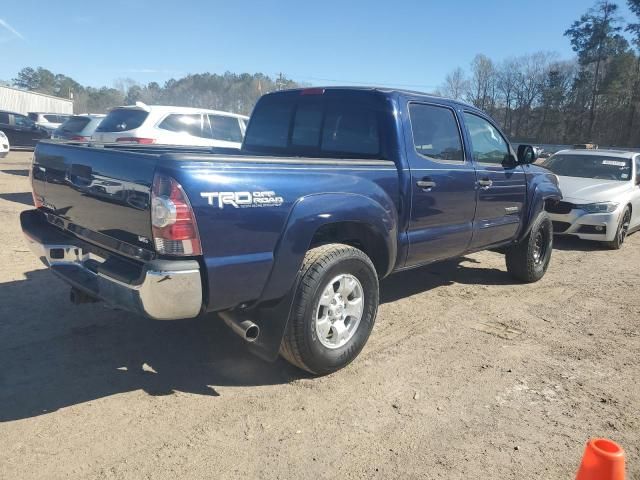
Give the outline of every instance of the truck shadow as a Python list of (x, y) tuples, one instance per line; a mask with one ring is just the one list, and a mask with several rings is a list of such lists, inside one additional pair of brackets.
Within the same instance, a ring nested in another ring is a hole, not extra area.
[(151, 395), (168, 395), (178, 392), (217, 396), (219, 387), (282, 384), (304, 377), (304, 373), (280, 359), (272, 364), (264, 362), (247, 352), (243, 341), (229, 330), (217, 316), (171, 322), (153, 321), (97, 304), (74, 306), (68, 301), (68, 288), (46, 269), (26, 273), (26, 279), (2, 284), (0, 290), (0, 423), (49, 413), (65, 407), (120, 393), (141, 390)]
[[(307, 376), (281, 359), (268, 364), (248, 353), (243, 341), (229, 330), (216, 315), (196, 319), (164, 322), (147, 320), (129, 313), (109, 308), (100, 303), (75, 306), (68, 301), (69, 289), (47, 269), (26, 272), (26, 279), (0, 284), (0, 423), (51, 413), (61, 408), (121, 393), (141, 390), (150, 395), (172, 395), (175, 391), (217, 397), (221, 387), (284, 384)], [(476, 261), (468, 257), (397, 274), (382, 282), (380, 300), (384, 303), (453, 283), (478, 283), (500, 285), (513, 282), (507, 273), (500, 270), (461, 265)]]
[(17, 193), (0, 193), (0, 199), (6, 200), (12, 202), (20, 203), (28, 206), (33, 208), (33, 198), (31, 192), (21, 192)]
[(461, 257), (454, 259), (448, 260), (394, 274), (381, 282), (380, 287), (380, 303), (388, 303), (442, 286), (451, 285), (455, 283), (479, 285), (509, 285), (519, 283), (508, 274), (507, 269), (481, 268), (462, 264), (479, 264), (483, 263), (469, 257)]

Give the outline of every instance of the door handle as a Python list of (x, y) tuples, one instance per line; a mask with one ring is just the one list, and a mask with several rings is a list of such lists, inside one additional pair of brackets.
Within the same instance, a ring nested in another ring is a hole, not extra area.
[(478, 184), (481, 189), (487, 189), (491, 187), (493, 183), (491, 179), (487, 178), (483, 178), (483, 179), (478, 180)]
[(416, 184), (418, 187), (426, 191), (429, 191), (437, 185), (436, 182), (433, 181), (427, 177), (427, 178), (417, 181)]

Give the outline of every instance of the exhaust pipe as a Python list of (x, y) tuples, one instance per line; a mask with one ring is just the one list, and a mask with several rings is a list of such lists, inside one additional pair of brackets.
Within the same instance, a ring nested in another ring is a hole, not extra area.
[(259, 336), (260, 330), (259, 326), (250, 320), (237, 317), (235, 313), (227, 311), (228, 312), (219, 312), (219, 315), (232, 331), (237, 334), (249, 343), (255, 342)]
[(78, 305), (88, 303), (95, 303), (99, 301), (99, 299), (89, 295), (82, 291), (76, 288), (71, 288), (70, 293), (70, 300), (74, 305)]

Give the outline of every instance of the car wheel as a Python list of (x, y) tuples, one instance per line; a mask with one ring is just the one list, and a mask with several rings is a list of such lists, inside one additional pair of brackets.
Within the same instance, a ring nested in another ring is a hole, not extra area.
[(551, 258), (553, 243), (553, 234), (552, 223), (546, 211), (544, 211), (538, 215), (533, 224), (530, 232), (526, 238), (521, 242), (508, 248), (505, 254), (507, 271), (515, 278), (523, 282), (528, 283), (536, 282), (542, 278), (546, 272)]
[(281, 355), (292, 364), (313, 374), (324, 375), (345, 367), (359, 354), (367, 341), (374, 325), (379, 301), (378, 278), (373, 264), (367, 255), (359, 249), (343, 244), (329, 244), (308, 250), (300, 271), (301, 276), (286, 331), (280, 349)]
[(621, 248), (625, 241), (628, 233), (631, 217), (631, 211), (629, 207), (626, 207), (621, 218), (616, 234), (616, 238), (610, 242), (605, 242), (605, 244), (608, 248), (616, 250)]

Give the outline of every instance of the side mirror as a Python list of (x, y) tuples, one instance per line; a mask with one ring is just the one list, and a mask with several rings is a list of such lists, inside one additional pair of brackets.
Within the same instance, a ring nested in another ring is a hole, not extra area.
[(531, 164), (535, 162), (538, 156), (534, 147), (530, 145), (524, 145), (518, 145), (517, 155), (519, 164)]

